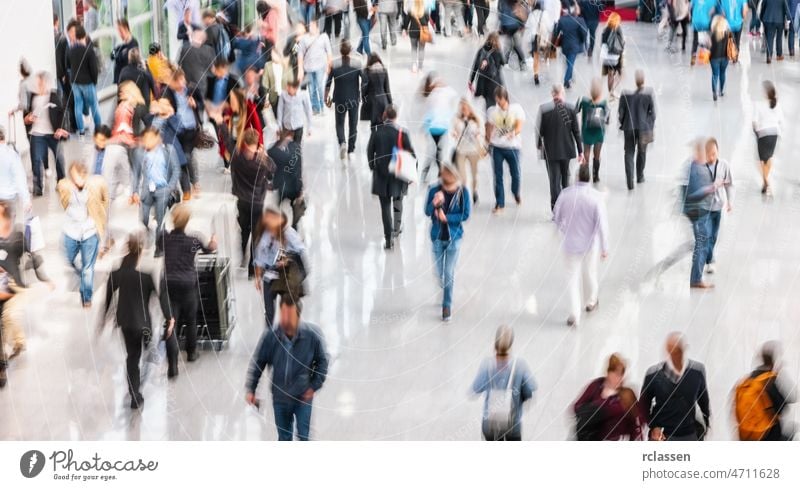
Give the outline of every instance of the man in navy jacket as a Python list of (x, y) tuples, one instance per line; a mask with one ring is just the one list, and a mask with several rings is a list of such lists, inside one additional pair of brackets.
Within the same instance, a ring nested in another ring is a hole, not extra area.
[(588, 29), (583, 19), (578, 15), (580, 11), (577, 6), (572, 6), (569, 10), (569, 14), (561, 17), (558, 21), (554, 34), (555, 39), (560, 39), (561, 48), (567, 64), (563, 84), (568, 90), (571, 86), (574, 65), (577, 55), (584, 52), (587, 38)]
[(783, 60), (783, 33), (785, 22), (793, 16), (789, 12), (789, 6), (787, 0), (762, 0), (760, 11), (760, 18), (764, 25), (766, 40), (766, 49), (767, 63), (771, 63), (772, 55), (775, 50), (779, 61)]
[(279, 441), (292, 441), (296, 423), (298, 440), (306, 441), (309, 437), (312, 404), (314, 395), (322, 386), (326, 378), (328, 369), (328, 357), (325, 351), (324, 338), (316, 325), (300, 320), (299, 307), (290, 296), (281, 296), (280, 319), (277, 327), (265, 331), (251, 361), (247, 376), (246, 387), (246, 403), (256, 406), (260, 405), (255, 393), (261, 377), (267, 366), (272, 367), (272, 400)]

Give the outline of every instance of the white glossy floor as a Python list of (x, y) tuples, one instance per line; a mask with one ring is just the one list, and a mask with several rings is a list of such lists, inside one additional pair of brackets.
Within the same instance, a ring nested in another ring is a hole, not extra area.
[[(706, 364), (713, 411), (712, 439), (731, 439), (730, 392), (736, 380), (750, 369), (757, 345), (768, 339), (781, 339), (786, 351), (784, 367), (791, 380), (800, 379), (800, 311), (797, 300), (800, 283), (800, 171), (794, 163), (800, 131), (792, 117), (800, 108), (796, 90), (800, 77), (800, 62), (787, 61), (766, 66), (754, 45), (744, 51), (741, 65), (730, 67), (725, 99), (711, 102), (709, 67), (688, 68), (688, 56), (668, 55), (655, 40), (655, 26), (624, 25), (628, 35), (625, 86), (631, 86), (634, 68), (644, 68), (659, 98), (656, 140), (649, 153), (646, 182), (631, 193), (625, 190), (621, 135), (611, 129), (604, 150), (602, 178), (610, 216), (611, 255), (601, 267), (601, 308), (575, 330), (565, 326), (566, 300), (558, 234), (550, 221), (545, 170), (533, 146), (533, 125), (538, 104), (547, 100), (549, 83), (563, 72), (560, 63), (549, 66), (538, 89), (533, 86), (531, 73), (505, 72), (512, 97), (528, 111), (523, 152), (523, 208), (509, 207), (502, 217), (491, 216), (491, 172), (487, 161), (481, 166), (481, 202), (467, 226), (457, 273), (454, 318), (450, 325), (439, 322), (439, 293), (432, 275), (428, 225), (422, 211), (423, 188), (413, 188), (406, 202), (405, 231), (395, 252), (383, 252), (378, 202), (369, 194), (370, 174), (363, 156), (368, 128), (362, 125), (356, 158), (345, 168), (338, 160), (332, 113), (315, 119), (312, 137), (305, 144), (304, 172), (310, 207), (301, 227), (312, 259), (311, 294), (306, 300), (305, 318), (322, 325), (332, 360), (329, 379), (314, 401), (313, 438), (341, 440), (478, 440), (481, 402), (468, 391), (481, 358), (490, 355), (495, 327), (506, 322), (516, 330), (515, 353), (528, 361), (540, 386), (524, 417), (524, 439), (562, 440), (570, 436), (568, 407), (588, 380), (601, 374), (606, 356), (618, 350), (629, 360), (629, 382), (637, 391), (647, 366), (661, 360), (665, 334), (678, 329), (687, 333), (691, 357)], [(166, 381), (165, 365), (151, 371), (144, 385), (145, 407), (140, 413), (127, 409), (122, 342), (117, 332), (96, 333), (95, 314), (81, 311), (76, 292), (70, 292), (58, 243), (61, 212), (51, 186), (34, 205), (48, 231), (47, 267), (60, 286), (30, 306), (29, 350), (11, 365), (9, 386), (0, 393), (0, 439), (128, 439), (227, 440), (276, 438), (269, 402), (260, 414), (242, 402), (246, 364), (263, 328), (261, 301), (241, 270), (237, 272), (238, 323), (227, 351), (205, 353), (173, 382)], [(685, 220), (673, 212), (675, 180), (691, 139), (697, 135), (718, 136), (722, 154), (732, 165), (738, 194), (734, 212), (723, 219), (714, 292), (696, 293), (688, 289), (690, 231)], [(776, 80), (787, 123), (775, 164), (774, 199), (761, 199), (750, 116), (763, 79)], [(192, 204), (198, 209), (194, 227), (222, 235), (225, 250), (236, 250), (236, 224), (225, 203), (231, 182), (203, 157), (203, 196)], [(435, 69), (462, 93), (478, 41), (443, 39), (428, 50), (425, 69)], [(392, 87), (405, 124), (418, 128), (415, 92), (423, 76), (410, 74), (408, 41), (402, 38), (384, 57), (390, 67)], [(600, 67), (582, 58), (578, 61), (577, 84), (568, 97), (583, 95)], [(136, 223), (132, 208), (117, 214), (120, 227)], [(108, 258), (98, 265), (98, 288), (112, 264)], [(268, 381), (263, 381), (261, 398), (269, 399)], [(418, 148), (428, 144), (419, 136), (413, 141)]]

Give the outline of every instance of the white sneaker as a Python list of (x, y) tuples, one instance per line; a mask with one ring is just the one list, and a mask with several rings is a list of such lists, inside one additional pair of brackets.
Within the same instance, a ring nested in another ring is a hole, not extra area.
[(340, 160), (344, 162), (346, 160), (347, 156), (347, 144), (345, 143), (341, 143), (340, 145), (339, 152)]

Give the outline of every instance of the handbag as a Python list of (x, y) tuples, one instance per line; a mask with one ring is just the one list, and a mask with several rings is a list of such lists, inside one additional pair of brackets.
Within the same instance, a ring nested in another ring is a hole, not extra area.
[(404, 149), (402, 143), (402, 130), (398, 128), (398, 135), (397, 144), (393, 150), (392, 157), (389, 166), (389, 172), (397, 179), (407, 183), (411, 183), (415, 181), (417, 177), (417, 164), (416, 159), (413, 154)]
[(286, 265), (277, 270), (277, 277), (270, 282), (270, 292), (279, 295), (289, 295), (293, 298), (297, 299), (305, 296), (305, 290), (304, 283), (306, 276), (306, 270), (304, 266), (300, 255), (291, 253), (286, 253)]
[(465, 122), (464, 128), (457, 142), (453, 148), (451, 155), (450, 162), (454, 164), (456, 160), (457, 150), (466, 132), (469, 125), (469, 120), (468, 118)]
[[(511, 369), (507, 383), (503, 390), (495, 390), (490, 385), (487, 394), (487, 415), (486, 420), (491, 432), (495, 434), (505, 434), (512, 430), (514, 425), (514, 397), (513, 382), (516, 365), (516, 359), (513, 359)], [(496, 372), (498, 367), (495, 367)]]
[(43, 232), (41, 222), (38, 216), (34, 216), (26, 221), (24, 235), (27, 251), (34, 253), (39, 251), (45, 248), (45, 241)]
[(418, 18), (414, 17), (414, 18), (418, 25), (420, 29), (420, 43), (433, 43), (433, 35), (427, 25), (423, 26)]
[(608, 45), (605, 43), (601, 45), (600, 58), (601, 62), (603, 66), (610, 66), (614, 67), (618, 65), (620, 56), (619, 54), (613, 54), (609, 52)]
[(201, 128), (197, 132), (195, 138), (194, 144), (195, 148), (204, 150), (208, 149), (213, 148), (217, 141), (206, 130)]
[(734, 38), (730, 32), (727, 39), (727, 56), (728, 60), (734, 62), (738, 60), (738, 50)]

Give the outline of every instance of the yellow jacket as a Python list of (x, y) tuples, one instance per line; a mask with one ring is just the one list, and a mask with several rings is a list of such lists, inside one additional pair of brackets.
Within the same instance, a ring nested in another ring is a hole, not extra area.
[[(89, 194), (89, 198), (87, 202), (87, 210), (88, 214), (93, 221), (97, 229), (99, 238), (103, 238), (107, 219), (107, 213), (109, 202), (109, 196), (108, 187), (105, 181), (101, 176), (94, 175), (87, 178), (85, 186)], [(65, 210), (68, 206), (73, 192), (77, 190), (75, 184), (68, 178), (64, 178), (58, 182), (57, 187), (60, 203)]]

